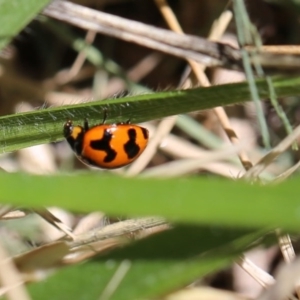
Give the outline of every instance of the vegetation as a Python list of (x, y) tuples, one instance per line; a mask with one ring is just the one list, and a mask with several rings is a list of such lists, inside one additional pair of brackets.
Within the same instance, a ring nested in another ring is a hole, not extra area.
[[(282, 299), (299, 292), (296, 279), (299, 274), (285, 267), (292, 276), (274, 282), (273, 271), (282, 257), (273, 249), (278, 244), (285, 260), (298, 265), (288, 233), (296, 237), (300, 223), (298, 198), (299, 112), (300, 79), (297, 73), (300, 65), (297, 45), (299, 4), (294, 1), (250, 1), (234, 0), (228, 7), (218, 1), (168, 1), (157, 0), (141, 1), (82, 1), (78, 4), (60, 1), (36, 0), (0, 1), (1, 26), (0, 31), (0, 113), (0, 165), (1, 215), (0, 268), (1, 295), (9, 299), (186, 299), (214, 297), (219, 300), (227, 295), (224, 289), (230, 290), (232, 298), (240, 298), (239, 293), (244, 293), (246, 298), (257, 297), (262, 289), (251, 285), (251, 296), (239, 283), (239, 276), (233, 266), (233, 260), (249, 272), (270, 293), (277, 288), (282, 292)], [(69, 119), (81, 126), (86, 118), (92, 124), (101, 124), (104, 110), (108, 112), (106, 123), (130, 122), (141, 123), (149, 129), (151, 139), (144, 153), (128, 167), (112, 171), (89, 168), (77, 160), (63, 137), (63, 124)], [(245, 258), (244, 252), (264, 247), (259, 259), (271, 273), (264, 272)], [(289, 289), (282, 288), (287, 281), (290, 285)], [(187, 33), (175, 35), (171, 31)], [(113, 19), (114, 14), (124, 19)], [(149, 29), (147, 23), (157, 27)], [(286, 45), (275, 48), (269, 45)], [(227, 43), (241, 46), (230, 47)], [(208, 38), (194, 40), (200, 36)]]

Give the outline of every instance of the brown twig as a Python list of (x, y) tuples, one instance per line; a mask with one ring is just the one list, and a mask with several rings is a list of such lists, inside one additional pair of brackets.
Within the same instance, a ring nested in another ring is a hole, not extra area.
[(98, 26), (99, 31), (104, 30), (103, 34), (117, 34), (120, 39), (134, 38), (133, 41), (143, 45), (145, 44), (139, 40), (142, 36), (147, 40), (151, 40), (164, 45), (168, 45), (172, 48), (185, 49), (191, 52), (200, 53), (208, 58), (215, 59), (215, 62), (235, 61), (241, 58), (239, 51), (231, 46), (219, 43), (211, 42), (206, 39), (189, 35), (179, 35), (168, 30), (161, 29), (135, 21), (128, 20), (120, 17), (101, 12), (66, 1), (53, 1), (43, 12), (44, 14), (61, 20), (65, 20), (79, 27), (84, 24), (93, 26), (95, 30)]
[[(221, 66), (231, 68), (242, 68), (240, 51), (228, 45), (222, 43), (210, 41), (206, 39), (190, 35), (183, 35), (134, 21), (101, 12), (66, 1), (53, 1), (48, 7), (44, 9), (43, 14), (56, 19), (69, 23), (87, 30), (90, 30), (131, 42), (185, 59), (192, 59), (207, 66)], [(270, 53), (263, 49), (259, 51), (254, 50), (253, 61), (258, 62), (264, 67), (298, 70), (300, 66), (300, 58), (299, 53)], [(251, 48), (248, 52), (252, 52)]]

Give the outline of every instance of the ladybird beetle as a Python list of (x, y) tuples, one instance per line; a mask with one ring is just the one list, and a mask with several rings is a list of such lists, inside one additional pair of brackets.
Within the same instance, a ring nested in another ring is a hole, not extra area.
[(116, 124), (105, 125), (106, 114), (102, 123), (102, 124), (91, 127), (89, 127), (88, 120), (85, 120), (83, 126), (74, 126), (71, 120), (69, 120), (65, 123), (63, 132), (66, 139), (78, 158), (84, 163), (92, 166), (107, 169), (112, 169), (122, 167), (129, 164), (137, 158), (144, 150), (146, 148), (149, 137), (149, 133), (147, 129), (136, 125), (129, 124), (129, 122)]

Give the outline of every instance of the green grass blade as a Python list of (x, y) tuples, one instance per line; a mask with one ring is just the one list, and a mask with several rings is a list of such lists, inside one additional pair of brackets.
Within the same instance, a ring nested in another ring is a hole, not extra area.
[[(266, 120), (263, 111), (262, 103), (260, 101), (259, 92), (255, 83), (254, 73), (252, 67), (250, 63), (250, 57), (247, 51), (243, 49), (246, 44), (251, 44), (255, 42), (256, 47), (259, 48), (259, 44), (261, 44), (259, 37), (255, 28), (251, 23), (247, 12), (245, 4), (243, 0), (234, 0), (233, 3), (234, 13), (238, 35), (239, 44), (241, 45), (242, 49), (241, 50), (243, 65), (247, 80), (249, 84), (249, 88), (251, 93), (251, 97), (255, 106), (257, 117), (259, 123), (262, 136), (263, 143), (266, 148), (270, 148), (270, 136)], [(255, 66), (258, 75), (263, 76), (261, 67), (256, 62)], [(257, 38), (254, 38), (256, 34)]]
[(163, 216), (172, 221), (202, 224), (220, 224), (228, 226), (241, 226), (250, 228), (273, 227), (279, 227), (297, 231), (300, 225), (299, 202), (299, 197), (296, 192), (299, 185), (298, 180), (291, 180), (276, 186), (265, 186), (251, 185), (241, 181), (231, 181), (202, 178), (158, 179), (141, 179), (133, 178), (129, 179), (105, 175), (94, 172), (77, 176), (66, 176), (62, 175), (50, 176), (37, 176), (21, 174), (12, 174), (0, 173), (0, 203), (8, 203), (18, 206), (32, 207), (49, 206), (59, 206), (74, 211), (82, 212), (103, 211), (111, 215), (145, 216), (154, 215)]
[[(187, 90), (156, 93), (103, 101), (85, 103), (77, 105), (66, 106), (7, 116), (0, 118), (0, 148), (2, 152), (7, 152), (16, 150), (33, 145), (58, 141), (63, 139), (62, 130), (64, 122), (68, 119), (72, 119), (75, 122), (81, 124), (86, 117), (93, 124), (98, 124), (102, 122), (104, 108), (108, 109), (108, 114), (107, 123), (123, 122), (129, 120), (134, 123), (161, 118), (177, 114), (212, 108), (213, 107), (241, 103), (250, 99), (249, 90), (247, 82)], [(274, 78), (273, 83), (278, 97), (291, 96), (291, 95), (300, 94), (300, 77), (294, 77), (290, 78)], [(267, 98), (269, 92), (267, 84), (264, 80), (257, 80), (256, 84), (260, 92), (261, 99)]]
[(51, 1), (49, 0), (8, 0), (0, 0), (0, 18), (1, 22), (0, 31), (0, 50), (10, 42), (12, 38), (16, 36), (33, 18)]

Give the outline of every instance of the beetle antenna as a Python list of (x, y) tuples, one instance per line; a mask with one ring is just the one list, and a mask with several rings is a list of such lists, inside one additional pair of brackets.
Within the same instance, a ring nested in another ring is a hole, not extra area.
[(104, 108), (103, 111), (103, 119), (102, 124), (106, 124), (105, 123), (107, 119), (107, 108)]
[(89, 123), (87, 117), (84, 121), (84, 130), (87, 131), (89, 130)]

